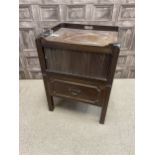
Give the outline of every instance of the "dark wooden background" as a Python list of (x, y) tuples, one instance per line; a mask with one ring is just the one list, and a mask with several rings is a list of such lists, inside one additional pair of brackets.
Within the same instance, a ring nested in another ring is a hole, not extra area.
[(42, 78), (41, 73), (38, 57), (35, 44), (35, 37), (40, 33), (44, 31), (54, 25), (60, 22), (66, 22), (79, 23), (105, 25), (115, 25), (120, 26), (119, 36), (119, 40), (121, 44), (121, 50), (119, 58), (115, 75), (115, 78), (134, 78), (135, 74), (135, 62), (134, 64), (135, 56), (134, 48), (135, 44), (134, 22), (135, 14), (135, 9), (134, 0), (20, 0), (19, 5), (19, 48), (20, 52), (19, 53), (20, 79), (37, 79)]

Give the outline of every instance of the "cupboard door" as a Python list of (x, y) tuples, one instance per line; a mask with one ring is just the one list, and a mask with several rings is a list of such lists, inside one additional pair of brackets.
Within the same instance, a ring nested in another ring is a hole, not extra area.
[(47, 69), (49, 71), (66, 74), (78, 76), (83, 77), (85, 77), (97, 79), (107, 79), (108, 74), (109, 70), (108, 69), (111, 62), (111, 55), (100, 53), (81, 52), (67, 50), (53, 49), (49, 48), (45, 48), (45, 53)]

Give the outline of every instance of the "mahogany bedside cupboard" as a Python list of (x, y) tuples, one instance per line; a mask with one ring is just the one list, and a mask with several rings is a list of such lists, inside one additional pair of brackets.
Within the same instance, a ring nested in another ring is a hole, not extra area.
[(38, 54), (42, 72), (45, 87), (49, 109), (50, 111), (54, 110), (53, 96), (62, 97), (68, 99), (79, 101), (98, 106), (102, 107), (100, 119), (100, 123), (103, 124), (104, 122), (109, 98), (112, 86), (115, 71), (118, 57), (120, 49), (120, 45), (117, 43), (118, 33), (118, 27), (110, 26), (85, 25), (79, 24), (61, 23), (60, 24), (43, 33), (36, 38), (36, 42)]

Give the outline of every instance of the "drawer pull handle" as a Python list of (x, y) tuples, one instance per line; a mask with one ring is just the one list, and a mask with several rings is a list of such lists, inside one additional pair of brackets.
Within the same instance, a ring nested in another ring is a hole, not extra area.
[(84, 29), (87, 30), (93, 30), (93, 26), (84, 26)]
[(69, 88), (69, 92), (73, 95), (76, 96), (80, 94), (81, 92), (81, 90), (73, 88)]

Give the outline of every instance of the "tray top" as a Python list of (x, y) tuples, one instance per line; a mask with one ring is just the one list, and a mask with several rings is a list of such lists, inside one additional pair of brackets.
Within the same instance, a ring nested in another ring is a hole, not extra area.
[(102, 31), (92, 30), (75, 29), (69, 28), (64, 28), (62, 27), (50, 35), (45, 38), (47, 41), (51, 41), (67, 43), (78, 44), (86, 45), (97, 46), (105, 46), (111, 43), (116, 43), (117, 41), (118, 36), (118, 32), (112, 31), (106, 31), (100, 30)]

